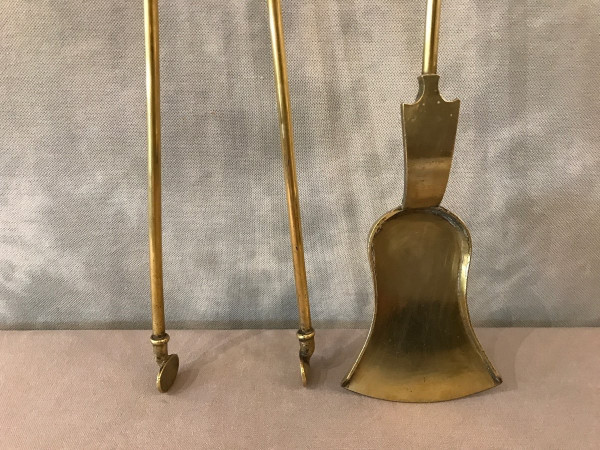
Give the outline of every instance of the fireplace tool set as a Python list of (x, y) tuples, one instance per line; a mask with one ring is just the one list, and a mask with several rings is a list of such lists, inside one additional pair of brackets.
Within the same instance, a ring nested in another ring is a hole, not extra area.
[[(404, 197), (401, 206), (383, 215), (371, 228), (368, 251), (374, 283), (375, 305), (373, 320), (366, 343), (342, 385), (349, 390), (376, 398), (405, 402), (434, 402), (459, 398), (497, 386), (502, 381), (478, 342), (470, 321), (466, 298), (467, 278), (471, 252), (471, 241), (468, 229), (458, 217), (440, 206), (449, 177), (458, 122), (459, 100), (447, 101), (441, 97), (438, 87), (437, 63), (441, 0), (427, 0), (422, 73), (418, 78), (419, 88), (415, 103), (402, 105), (402, 127), (404, 142)], [(148, 138), (149, 237), (152, 316), (152, 344), (158, 365), (157, 388), (165, 393), (175, 381), (179, 365), (178, 355), (168, 353), (169, 336), (165, 329), (162, 271), (159, 54), (158, 0), (144, 0)], [(299, 355), (301, 379), (304, 386), (310, 381), (309, 362), (315, 348), (305, 268), (286, 59), (280, 0), (267, 0), (272, 48), (291, 243), (300, 326), (297, 335), (300, 345)]]

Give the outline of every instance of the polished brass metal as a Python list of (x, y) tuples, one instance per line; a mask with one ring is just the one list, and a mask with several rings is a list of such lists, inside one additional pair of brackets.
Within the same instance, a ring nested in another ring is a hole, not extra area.
[(276, 86), (285, 181), (295, 281), (300, 327), (297, 334), (300, 344), (299, 357), (302, 382), (306, 387), (310, 363), (310, 359), (314, 351), (314, 331), (311, 324), (311, 319), (304, 256), (302, 233), (294, 151), (293, 135), (284, 38), (280, 0), (267, 0)]
[(178, 355), (168, 355), (168, 346), (169, 336), (166, 332), (165, 325), (162, 262), (161, 197), (161, 147), (160, 114), (159, 49), (158, 0), (144, 0), (146, 76), (147, 104), (148, 148), (149, 238), (152, 322), (153, 333), (151, 339), (156, 361), (160, 368), (157, 377), (157, 388), (162, 392), (166, 392), (172, 385), (176, 377), (179, 364)]
[(425, 33), (425, 40), (423, 50), (423, 59), (422, 74), (436, 74), (437, 72), (438, 49), (439, 39), (439, 32), (441, 8), (441, 0), (436, 1), (427, 1), (426, 8)]
[(428, 0), (422, 75), (419, 79), (419, 90), (415, 104), (402, 104), (402, 116), (405, 156), (405, 186), (402, 206), (385, 214), (372, 228), (369, 241), (369, 254), (375, 289), (375, 312), (368, 338), (356, 362), (342, 383), (347, 389), (366, 395), (387, 400), (411, 402), (431, 402), (455, 399), (491, 388), (501, 383), (501, 378), (488, 359), (476, 337), (470, 321), (466, 299), (467, 278), (471, 252), (471, 239), (467, 229), (460, 219), (439, 205), (443, 198), (451, 166), (459, 109), (459, 100), (447, 102), (440, 96), (436, 72), (440, 7), (440, 0)]

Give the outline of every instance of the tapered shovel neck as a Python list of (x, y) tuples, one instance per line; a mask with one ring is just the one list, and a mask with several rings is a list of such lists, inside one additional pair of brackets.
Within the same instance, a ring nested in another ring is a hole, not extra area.
[(419, 77), (419, 90), (415, 104), (402, 104), (402, 120), (404, 143), (405, 167), (405, 178), (403, 208), (424, 208), (438, 206), (443, 198), (450, 173), (457, 127), (460, 102), (456, 100), (449, 102), (443, 99), (439, 91), (439, 76), (435, 74), (427, 74)]

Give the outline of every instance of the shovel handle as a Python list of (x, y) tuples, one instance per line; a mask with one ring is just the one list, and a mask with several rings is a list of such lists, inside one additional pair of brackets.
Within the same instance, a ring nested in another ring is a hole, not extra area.
[(437, 74), (438, 47), (440, 18), (441, 4), (441, 0), (427, 0), (426, 13), (425, 35), (424, 40), (423, 62), (422, 73), (425, 74)]

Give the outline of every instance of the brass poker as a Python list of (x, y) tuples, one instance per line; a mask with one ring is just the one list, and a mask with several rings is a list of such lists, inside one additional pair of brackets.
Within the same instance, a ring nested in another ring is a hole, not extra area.
[(293, 134), (285, 51), (284, 36), (280, 0), (267, 0), (277, 96), (280, 131), (290, 231), (300, 328), (297, 333), (300, 345), (299, 356), (302, 382), (306, 387), (310, 360), (315, 348), (314, 337), (315, 333), (312, 327), (305, 266), (301, 222), (294, 151)]
[(152, 322), (152, 332), (151, 340), (156, 361), (159, 366), (156, 383), (159, 392), (166, 392), (173, 384), (177, 375), (180, 360), (176, 354), (168, 355), (168, 348), (169, 335), (166, 333), (165, 326), (162, 261), (161, 196), (161, 150), (160, 105), (159, 57), (159, 41), (158, 0), (144, 0), (145, 44), (147, 107), (148, 146), (148, 185), (149, 201), (148, 205), (149, 225), (150, 272), (151, 290)]

